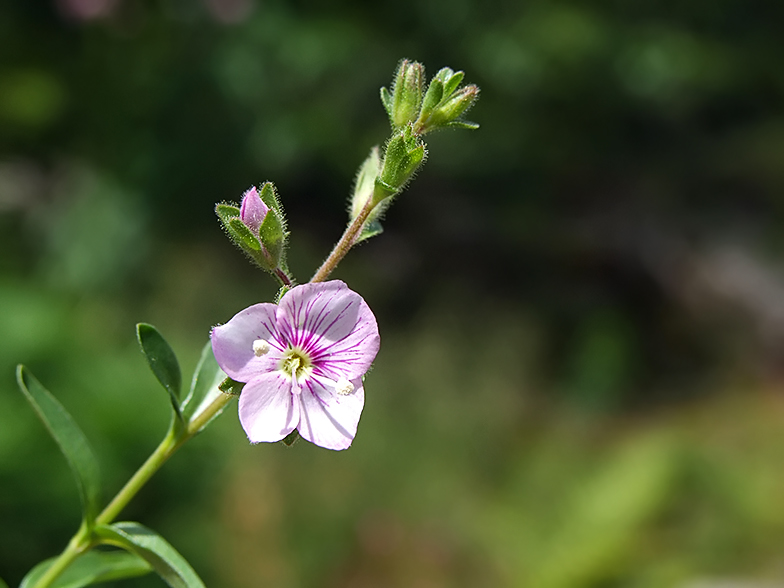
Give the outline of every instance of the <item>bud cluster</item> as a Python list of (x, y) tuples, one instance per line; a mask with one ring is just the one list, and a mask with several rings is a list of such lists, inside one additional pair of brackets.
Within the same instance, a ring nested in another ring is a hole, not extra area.
[(414, 134), (421, 135), (442, 128), (478, 128), (477, 124), (466, 121), (459, 118), (477, 101), (479, 89), (475, 84), (459, 87), (464, 77), (464, 72), (445, 67), (439, 70), (430, 82), (426, 92), (423, 91), (425, 72), (424, 66), (420, 63), (402, 60), (393, 81), (391, 94), (386, 88), (381, 88), (381, 99), (390, 119), (393, 130), (399, 130), (411, 124)]
[(360, 216), (364, 207), (368, 207), (366, 223), (359, 235), (359, 241), (377, 234), (382, 230), (378, 220), (390, 202), (390, 198), (402, 190), (426, 158), (427, 152), (422, 136), (431, 131), (444, 128), (459, 128), (476, 129), (479, 125), (462, 119), (462, 115), (477, 101), (479, 88), (473, 84), (460, 87), (465, 73), (445, 67), (438, 71), (424, 90), (425, 68), (421, 63), (403, 60), (399, 65), (393, 80), (391, 93), (386, 87), (380, 88), (381, 100), (388, 115), (392, 129), (392, 135), (385, 145), (383, 159), (375, 146), (358, 172), (350, 209), (351, 221)]

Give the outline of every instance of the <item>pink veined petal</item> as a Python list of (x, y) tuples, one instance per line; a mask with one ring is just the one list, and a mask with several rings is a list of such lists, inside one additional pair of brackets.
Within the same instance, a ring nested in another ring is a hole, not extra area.
[(340, 280), (302, 285), (286, 293), (280, 303), (277, 314), (277, 324), (281, 333), (288, 341), (309, 353), (314, 364), (333, 380), (341, 376), (350, 380), (360, 376), (368, 370), (379, 349), (380, 340), (376, 321), (372, 312), (361, 296), (351, 290)]
[[(255, 376), (276, 370), (285, 346), (280, 342), (275, 323), (276, 305), (269, 303), (261, 303), (252, 306), (236, 314), (228, 323), (215, 327), (211, 334), (213, 352), (220, 367), (232, 378), (241, 382), (248, 382)], [(258, 356), (254, 353), (253, 342), (261, 338), (269, 343), (271, 349), (264, 355)]]
[(251, 443), (266, 442), (273, 442), (281, 440), (295, 429), (300, 419), (300, 404), (293, 396), (291, 392), (291, 380), (279, 371), (275, 371), (258, 376), (245, 385), (240, 395), (239, 404), (239, 415), (241, 424)]
[(269, 209), (261, 199), (256, 188), (252, 187), (244, 193), (241, 204), (240, 213), (240, 218), (247, 227), (258, 236), (263, 221)]
[(364, 404), (364, 393), (361, 378), (353, 380), (354, 391), (346, 395), (340, 395), (328, 389), (314, 378), (310, 378), (300, 394), (300, 420), (297, 428), (303, 438), (326, 449), (341, 450), (348, 448), (353, 441)]

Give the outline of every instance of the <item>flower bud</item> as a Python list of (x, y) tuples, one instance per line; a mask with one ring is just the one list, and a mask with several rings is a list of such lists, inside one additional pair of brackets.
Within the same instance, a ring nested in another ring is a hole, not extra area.
[(394, 134), (387, 144), (382, 170), (376, 184), (377, 188), (374, 193), (374, 199), (378, 202), (400, 190), (404, 186), (424, 160), (426, 155), (424, 143), (413, 131), (411, 124), (403, 130)]
[(284, 252), (288, 234), (286, 230), (281, 207), (274, 192), (272, 184), (268, 182), (263, 185), (260, 192), (254, 186), (244, 193), (240, 207), (223, 203), (216, 205), (216, 212), (232, 241), (263, 269), (272, 272), (285, 265)]
[(240, 210), (240, 218), (245, 225), (257, 236), (259, 236), (259, 230), (266, 216), (270, 209), (261, 199), (256, 188), (252, 187), (244, 193), (241, 203)]
[(422, 102), (423, 94), (424, 67), (420, 63), (403, 60), (400, 64), (393, 83), (391, 95), (384, 87), (381, 91), (381, 97), (390, 119), (393, 128), (399, 129), (417, 120)]

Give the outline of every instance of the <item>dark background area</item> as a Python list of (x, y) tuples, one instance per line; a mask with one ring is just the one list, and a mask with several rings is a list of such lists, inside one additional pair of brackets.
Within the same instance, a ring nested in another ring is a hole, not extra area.
[[(147, 370), (133, 337), (135, 322), (153, 322), (172, 343), (187, 371), (192, 369), (211, 326), (276, 293), (273, 281), (247, 263), (222, 234), (212, 209), (217, 201), (237, 201), (250, 185), (273, 180), (289, 216), (291, 270), (305, 282), (339, 236), (354, 173), (372, 145), (385, 141), (390, 129), (377, 95), (403, 56), (423, 62), (431, 75), (443, 66), (461, 69), (483, 92), (468, 118), (482, 124), (478, 131), (440, 132), (428, 138), (429, 161), (385, 217), (385, 233), (352, 252), (335, 274), (364, 296), (378, 317), (383, 346), (366, 384), (367, 402), (355, 445), (337, 454), (301, 442), (293, 447), (248, 445), (232, 409), (169, 463), (122, 515), (160, 531), (188, 558), (210, 587), (354, 587), (529, 586), (538, 588), (709, 587), (725, 582), (784, 582), (784, 405), (781, 392), (784, 331), (783, 215), (784, 167), (784, 3), (741, 0), (674, 2), (565, 1), (487, 2), (456, 0), (354, 2), (61, 0), (49, 2), (10, 1), (0, 5), (0, 574), (14, 586), (31, 566), (61, 550), (78, 525), (78, 500), (67, 467), (14, 385), (14, 366), (23, 361), (66, 406), (96, 445), (109, 497), (150, 453), (167, 426), (167, 400)], [(161, 586), (152, 575), (117, 585)]]

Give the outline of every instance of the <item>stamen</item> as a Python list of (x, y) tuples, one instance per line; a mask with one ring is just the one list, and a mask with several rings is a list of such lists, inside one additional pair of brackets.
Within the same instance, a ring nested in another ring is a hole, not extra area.
[(297, 374), (300, 364), (300, 358), (295, 357), (290, 360), (291, 371), (292, 387), (292, 392), (296, 395), (300, 394), (300, 385), (297, 378)]
[(352, 393), (355, 388), (353, 384), (348, 380), (346, 378), (340, 377), (335, 384), (335, 389), (338, 395), (348, 395)]
[(258, 339), (253, 342), (252, 346), (254, 354), (258, 357), (264, 356), (269, 352), (271, 348), (268, 342), (262, 339)]

